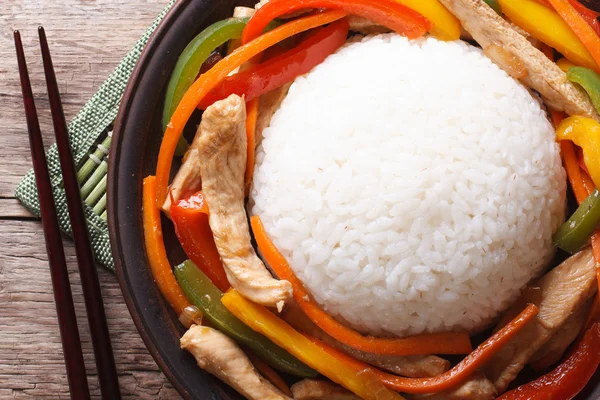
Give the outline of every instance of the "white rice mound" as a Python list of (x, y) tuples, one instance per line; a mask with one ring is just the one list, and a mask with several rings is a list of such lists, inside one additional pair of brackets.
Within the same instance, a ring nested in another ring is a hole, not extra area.
[(541, 273), (555, 252), (550, 238), (565, 218), (566, 179), (552, 127), (540, 105), (523, 86), (493, 64), (480, 50), (462, 42), (442, 42), (432, 38), (411, 41), (394, 34), (369, 36), (345, 46), (308, 74), (297, 79), (271, 123), (258, 150), (250, 207), (252, 214), (260, 216), (271, 238), (318, 302), (329, 314), (363, 332), (378, 335), (404, 335), (452, 330), (478, 330), (489, 324), (516, 299), (527, 282)]

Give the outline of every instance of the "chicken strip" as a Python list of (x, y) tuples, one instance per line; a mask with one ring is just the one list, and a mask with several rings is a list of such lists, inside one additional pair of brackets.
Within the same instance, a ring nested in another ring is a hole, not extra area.
[(291, 386), (294, 400), (360, 400), (360, 398), (342, 387), (334, 383), (328, 381), (320, 380), (305, 379), (305, 380), (300, 381)]
[(379, 355), (358, 350), (341, 343), (330, 336), (317, 326), (308, 318), (294, 301), (288, 301), (281, 315), (282, 318), (296, 329), (316, 338), (341, 351), (361, 361), (390, 372), (403, 376), (414, 378), (418, 378), (433, 377), (441, 374), (450, 368), (450, 362), (444, 359), (434, 355), (414, 356), (391, 356)]
[(215, 329), (204, 326), (193, 325), (180, 340), (180, 347), (189, 351), (195, 358), (200, 368), (220, 379), (246, 398), (250, 400), (273, 400), (290, 399), (275, 387), (258, 373), (243, 351), (229, 338)]
[(411, 399), (428, 400), (492, 400), (496, 398), (496, 390), (493, 384), (488, 380), (483, 372), (479, 371), (474, 374), (464, 383), (450, 390), (438, 393), (412, 396)]
[(508, 73), (526, 86), (532, 88), (541, 94), (547, 105), (558, 111), (564, 111), (570, 115), (580, 115), (600, 121), (600, 117), (596, 111), (590, 99), (584, 90), (568, 81), (564, 72), (526, 39), (512, 28), (510, 24), (501, 17), (482, 0), (441, 0), (444, 6), (460, 20), (463, 26), (481, 46), (488, 57)]
[(497, 330), (504, 326), (518, 314), (529, 302), (537, 305), (539, 309), (537, 316), (514, 337), (502, 350), (494, 355), (487, 364), (485, 368), (486, 375), (490, 378), (499, 393), (503, 392), (536, 352), (557, 332), (561, 329), (572, 314), (591, 298), (597, 290), (596, 277), (596, 265), (590, 248), (587, 248), (572, 256), (538, 280), (526, 288), (521, 297), (503, 317), (496, 329)]
[(560, 330), (539, 350), (534, 354), (529, 363), (535, 370), (543, 371), (551, 367), (561, 359), (568, 348), (578, 336), (586, 320), (587, 315), (592, 301), (589, 301), (581, 307), (572, 315), (568, 319)]
[(245, 104), (242, 98), (236, 95), (231, 95), (227, 99), (217, 102), (206, 109), (199, 130), (192, 144), (198, 162), (197, 167), (202, 178), (202, 189), (210, 210), (209, 223), (229, 281), (243, 296), (257, 303), (271, 307), (279, 306), (292, 295), (292, 288), (290, 282), (274, 279), (262, 262), (257, 256), (252, 245), (244, 204), (244, 177), (247, 153), (247, 142), (245, 128)]

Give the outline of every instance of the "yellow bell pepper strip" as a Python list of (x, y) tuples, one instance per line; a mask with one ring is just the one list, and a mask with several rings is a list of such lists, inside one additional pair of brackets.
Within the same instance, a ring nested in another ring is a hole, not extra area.
[(591, 177), (596, 187), (600, 187), (600, 124), (594, 120), (589, 118), (578, 116), (572, 116), (562, 121), (558, 127), (556, 133), (556, 138), (558, 141), (569, 140), (583, 149), (584, 158), (585, 164), (588, 168)]
[(571, 67), (567, 73), (567, 79), (580, 85), (588, 94), (599, 114), (600, 112), (600, 75), (597, 73), (589, 69), (581, 67)]
[(242, 35), (242, 43), (247, 43), (259, 36), (270, 22), (283, 15), (300, 10), (315, 8), (322, 9), (342, 10), (347, 13), (366, 18), (378, 24), (385, 26), (410, 39), (415, 39), (424, 35), (431, 27), (431, 22), (420, 14), (394, 0), (268, 0), (251, 18), (246, 26)]
[(322, 348), (304, 336), (264, 307), (247, 300), (238, 291), (230, 290), (221, 299), (222, 303), (239, 319), (254, 330), (266, 336), (279, 346), (285, 349), (291, 354), (323, 375), (364, 399), (371, 400), (404, 399), (400, 395), (388, 389), (372, 374), (365, 373), (368, 368), (358, 368), (340, 361), (334, 356), (324, 352)]
[(567, 58), (576, 64), (597, 70), (598, 67), (594, 59), (584, 45), (571, 29), (555, 11), (541, 4), (534, 0), (499, 0), (503, 13), (507, 16), (518, 26), (526, 31), (534, 37), (556, 49)]
[(461, 25), (459, 20), (443, 6), (439, 0), (395, 0), (399, 3), (419, 13), (433, 23), (429, 30), (432, 35), (441, 40), (448, 41), (458, 40), (460, 38), (461, 30)]
[[(451, 370), (432, 378), (409, 378), (401, 377), (381, 371), (328, 346), (311, 337), (301, 334), (285, 322), (262, 306), (251, 302), (235, 291), (230, 291), (221, 298), (221, 302), (237, 317), (251, 328), (268, 337), (274, 342), (319, 372), (362, 397), (371, 399), (373, 396), (365, 397), (352, 388), (362, 389), (361, 384), (356, 382), (356, 374), (361, 372), (371, 380), (373, 376), (387, 387), (404, 393), (418, 394), (433, 393), (450, 389), (463, 382), (484, 365), (536, 316), (539, 310), (534, 304), (527, 305), (526, 309), (508, 324), (489, 338)], [(349, 381), (342, 382), (343, 378)]]
[(157, 207), (163, 206), (168, 190), (168, 182), (174, 154), (179, 138), (190, 117), (202, 99), (235, 69), (272, 46), (294, 35), (335, 21), (345, 17), (347, 13), (338, 10), (318, 13), (289, 22), (270, 31), (258, 37), (254, 40), (239, 48), (229, 55), (221, 60), (212, 68), (196, 80), (184, 95), (167, 125), (160, 148), (156, 170), (156, 195)]
[(566, 58), (562, 57), (564, 58), (559, 59), (556, 63), (563, 72), (568, 73), (568, 72), (571, 67), (575, 67), (577, 66)]
[(596, 66), (595, 70), (600, 71), (600, 37), (576, 9), (570, 4), (568, 0), (548, 0), (549, 2), (560, 16), (580, 40), (591, 55), (595, 62)]
[(259, 248), (268, 265), (273, 269), (280, 279), (288, 280), (292, 285), (294, 298), (302, 310), (315, 324), (337, 340), (349, 346), (362, 351), (383, 355), (396, 355), (453, 354), (465, 354), (473, 350), (468, 333), (449, 332), (432, 334), (424, 334), (412, 337), (391, 339), (386, 338), (366, 337), (340, 323), (321, 309), (308, 292), (302, 283), (295, 275), (287, 262), (269, 238), (259, 217), (254, 215), (251, 219), (252, 230)]
[(186, 307), (191, 306), (183, 292), (177, 283), (168, 260), (164, 243), (160, 218), (160, 210), (155, 206), (156, 202), (155, 197), (156, 192), (155, 185), (155, 176), (149, 176), (143, 180), (143, 220), (145, 244), (148, 259), (153, 277), (160, 291), (176, 313), (179, 316)]

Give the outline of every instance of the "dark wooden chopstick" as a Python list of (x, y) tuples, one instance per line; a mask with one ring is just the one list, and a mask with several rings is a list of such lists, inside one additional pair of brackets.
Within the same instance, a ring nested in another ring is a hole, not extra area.
[(72, 156), (67, 127), (48, 45), (43, 27), (39, 27), (38, 31), (52, 117), (70, 218), (84, 298), (93, 345), (101, 392), (104, 399), (117, 400), (121, 398), (117, 374), (102, 297), (85, 218), (76, 169)]
[(61, 338), (71, 397), (75, 399), (89, 399), (90, 396), (79, 334), (61, 236), (52, 192), (52, 188), (45, 156), (44, 148), (35, 105), (33, 97), (26, 62), (19, 31), (15, 31), (14, 36), (29, 136), (30, 146), (40, 203), (40, 207), (53, 288)]

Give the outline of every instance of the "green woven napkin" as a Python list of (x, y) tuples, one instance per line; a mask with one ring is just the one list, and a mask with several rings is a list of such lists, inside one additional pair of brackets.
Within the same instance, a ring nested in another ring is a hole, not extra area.
[[(87, 103), (69, 125), (69, 132), (74, 160), (77, 166), (87, 161), (86, 167), (89, 173), (86, 180), (96, 182), (84, 196), (88, 200), (84, 206), (95, 259), (110, 270), (115, 270), (111, 251), (107, 224), (105, 219), (106, 179), (106, 148), (110, 142), (110, 138), (103, 140), (116, 117), (122, 96), (133, 69), (146, 43), (175, 0), (169, 0), (169, 3), (112, 73), (100, 87), (98, 91)], [(56, 145), (54, 143), (46, 155), (53, 188), (59, 222), (63, 232), (71, 237), (71, 231), (65, 194), (62, 183), (62, 178)], [(39, 200), (33, 170), (30, 170), (16, 188), (16, 197), (35, 215), (40, 216)]]

